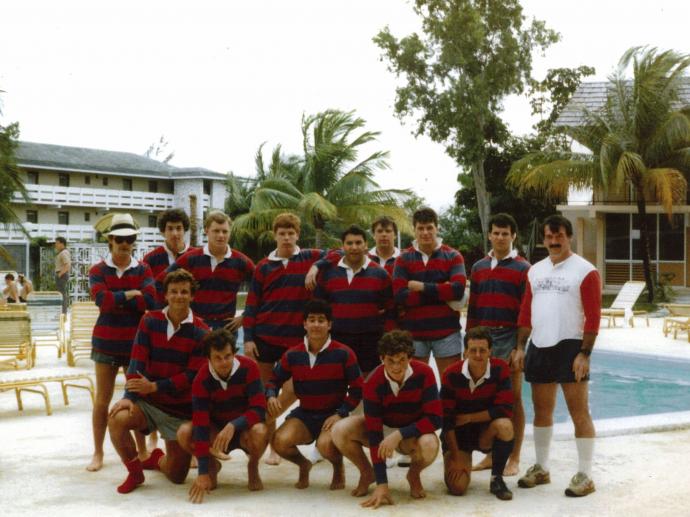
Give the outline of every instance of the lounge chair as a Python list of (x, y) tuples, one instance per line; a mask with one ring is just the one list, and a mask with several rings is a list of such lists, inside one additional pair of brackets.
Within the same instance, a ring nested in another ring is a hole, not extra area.
[[(88, 390), (91, 396), (92, 404), (94, 401), (94, 383), (88, 374), (66, 374), (41, 377), (9, 379), (0, 379), (0, 392), (14, 390), (16, 395), (18, 410), (23, 411), (23, 404), (21, 396), (21, 391), (26, 391), (40, 394), (44, 400), (47, 415), (52, 415), (52, 408), (48, 391), (45, 384), (49, 382), (60, 382), (62, 391), (64, 403), (66, 407), (69, 403), (67, 391), (67, 387), (73, 387)], [(86, 381), (86, 384), (75, 384), (75, 381)]]
[(62, 294), (56, 291), (36, 291), (31, 294), (31, 298), (27, 301), (27, 309), (31, 317), (31, 328), (34, 347), (39, 346), (56, 346), (58, 359), (65, 350), (64, 345), (64, 316), (62, 313)]
[[(616, 317), (622, 318), (634, 328), (634, 315), (641, 315), (647, 313), (644, 311), (637, 311), (633, 312), (632, 308), (643, 291), (645, 287), (645, 283), (641, 281), (628, 281), (623, 285), (610, 307), (601, 310), (601, 315), (602, 319), (608, 319), (608, 327), (616, 327)], [(649, 326), (649, 321), (646, 317), (647, 326)]]
[(75, 366), (77, 360), (81, 358), (86, 358), (90, 357), (93, 330), (95, 326), (99, 313), (99, 309), (94, 302), (89, 301), (85, 302), (74, 302), (71, 306), (70, 331), (66, 346), (67, 352), (67, 362), (69, 366)]
[(678, 332), (688, 332), (688, 340), (690, 343), (690, 332), (687, 331), (690, 329), (690, 304), (665, 304), (664, 306), (669, 312), (669, 316), (665, 317), (663, 321), (663, 328), (662, 328), (665, 338), (672, 331), (674, 335), (674, 340), (677, 336)]
[(9, 364), (14, 368), (19, 368), (20, 361), (24, 361), (26, 370), (32, 368), (35, 360), (35, 350), (33, 346), (31, 335), (30, 318), (29, 313), (25, 311), (0, 311), (0, 356), (4, 356), (8, 358), (1, 361), (4, 365)]

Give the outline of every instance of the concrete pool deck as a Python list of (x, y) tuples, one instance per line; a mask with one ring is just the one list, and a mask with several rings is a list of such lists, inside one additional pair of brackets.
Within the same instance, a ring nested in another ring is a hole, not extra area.
[[(9, 391), (0, 396), (0, 515), (99, 515), (138, 515), (177, 516), (211, 514), (256, 515), (365, 515), (372, 511), (358, 508), (361, 500), (350, 497), (348, 491), (329, 492), (330, 467), (322, 461), (312, 469), (312, 488), (300, 492), (292, 487), (297, 475), (295, 466), (283, 462), (279, 467), (262, 466), (261, 472), (266, 489), (258, 494), (246, 491), (246, 460), (241, 452), (234, 452), (232, 460), (224, 462), (219, 478), (220, 486), (199, 507), (187, 502), (187, 491), (196, 474), (193, 469), (184, 486), (172, 485), (158, 472), (148, 473), (146, 483), (129, 495), (121, 496), (114, 489), (125, 478), (125, 470), (106, 438), (106, 464), (99, 473), (87, 473), (84, 468), (91, 456), (91, 405), (87, 395), (80, 390), (70, 391), (70, 406), (64, 408), (58, 385), (49, 386), (54, 413), (46, 417), (40, 396), (29, 393), (23, 395), (25, 411), (17, 412), (15, 396)], [(469, 493), (461, 498), (447, 496), (442, 477), (442, 463), (440, 458), (422, 474), (428, 498), (419, 502), (408, 496), (404, 469), (396, 467), (389, 469), (390, 486), (396, 505), (375, 510), (377, 515), (436, 515), (456, 513), (471, 515), (656, 515), (683, 514), (690, 505), (687, 477), (679, 474), (682, 458), (690, 457), (690, 410), (687, 412), (596, 421), (599, 437), (596, 443), (593, 477), (598, 488), (594, 494), (582, 499), (568, 499), (562, 494), (577, 465), (575, 446), (567, 423), (557, 426), (551, 454), (552, 483), (529, 490), (515, 488), (516, 477), (505, 478), (515, 497), (511, 502), (500, 502), (488, 493), (488, 472), (474, 473)], [(690, 360), (690, 346), (684, 334), (676, 340), (662, 337), (661, 319), (651, 319), (649, 328), (638, 318), (635, 328), (603, 328), (597, 343), (598, 348)], [(58, 361), (53, 348), (40, 348), (37, 366), (29, 375), (47, 375), (59, 372), (92, 372), (91, 361), (81, 361), (76, 368), (67, 368), (64, 358)], [(522, 456), (522, 471), (534, 461), (534, 452), (529, 425)], [(348, 489), (357, 479), (355, 468), (346, 462)], [(0, 378), (28, 376), (26, 371), (1, 371)]]

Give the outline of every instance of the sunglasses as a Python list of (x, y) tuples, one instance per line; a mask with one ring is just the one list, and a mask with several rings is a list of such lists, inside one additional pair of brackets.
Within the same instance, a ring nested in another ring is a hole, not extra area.
[(121, 244), (125, 242), (129, 244), (133, 244), (136, 240), (136, 235), (132, 235), (128, 236), (114, 236), (114, 240), (117, 244)]

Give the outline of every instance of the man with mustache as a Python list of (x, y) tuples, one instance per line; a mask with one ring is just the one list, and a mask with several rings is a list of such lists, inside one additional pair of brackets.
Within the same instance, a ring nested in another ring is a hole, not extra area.
[[(543, 222), (544, 242), (550, 256), (530, 267), (528, 280), (520, 311), (517, 347), (512, 356), (512, 363), (515, 369), (525, 371), (525, 379), (531, 383), (534, 408), (534, 437), (536, 462), (517, 483), (522, 488), (531, 488), (537, 485), (550, 483), (549, 451), (553, 428), (553, 413), (556, 402), (557, 384), (561, 386), (574, 427), (579, 464), (577, 473), (564, 493), (571, 497), (585, 496), (595, 490), (591, 475), (592, 459), (595, 431), (588, 407), (588, 385), (591, 355), (599, 328), (601, 308), (601, 278), (593, 265), (571, 250), (572, 226), (569, 220), (559, 215), (552, 215)], [(525, 355), (526, 342), (531, 333), (530, 344)]]

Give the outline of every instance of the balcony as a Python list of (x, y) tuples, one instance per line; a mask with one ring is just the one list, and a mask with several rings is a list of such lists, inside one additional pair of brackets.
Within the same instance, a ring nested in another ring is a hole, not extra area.
[[(63, 236), (68, 242), (93, 241), (96, 236), (94, 228), (88, 225), (74, 225), (42, 224), (24, 223), (24, 226), (31, 238), (43, 237), (52, 242), (58, 236)], [(26, 235), (16, 228), (0, 228), (0, 242), (7, 243), (23, 243), (27, 241)], [(141, 232), (138, 237), (138, 241), (150, 245), (157, 245), (162, 243), (162, 237), (157, 228), (147, 228), (141, 228)]]
[[(41, 205), (71, 206), (80, 207), (90, 207), (107, 210), (112, 209), (163, 210), (174, 208), (174, 195), (139, 191), (132, 191), (90, 188), (66, 187), (47, 185), (27, 184), (26, 188), (32, 204)], [(18, 204), (24, 202), (19, 193), (15, 193), (13, 201)]]

